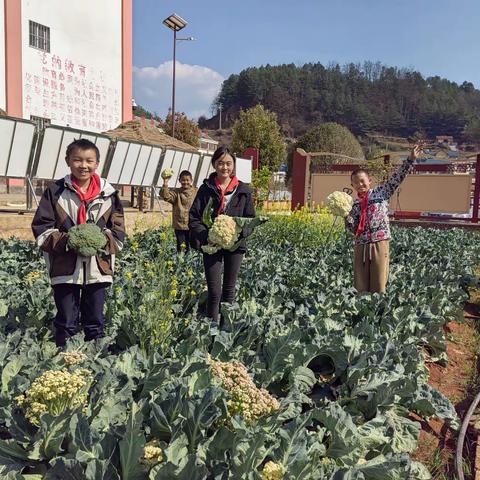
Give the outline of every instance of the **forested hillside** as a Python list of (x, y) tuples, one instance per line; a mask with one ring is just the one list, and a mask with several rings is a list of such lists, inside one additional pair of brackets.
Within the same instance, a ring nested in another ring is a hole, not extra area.
[[(231, 126), (241, 109), (247, 109), (259, 103), (277, 113), (283, 129), (288, 136), (298, 136), (319, 123), (329, 121), (340, 122), (357, 135), (374, 131), (397, 136), (408, 136), (418, 132), (431, 136), (447, 134), (466, 140), (480, 140), (480, 93), (470, 81), (459, 84), (437, 76), (425, 78), (419, 73), (411, 70), (385, 66), (379, 63), (366, 62), (362, 65), (349, 64), (342, 67), (337, 64), (326, 66), (319, 64), (267, 66), (249, 68), (226, 79), (214, 106), (222, 105), (224, 127)], [(200, 119), (201, 126), (217, 128), (218, 118), (214, 116), (211, 120)]]

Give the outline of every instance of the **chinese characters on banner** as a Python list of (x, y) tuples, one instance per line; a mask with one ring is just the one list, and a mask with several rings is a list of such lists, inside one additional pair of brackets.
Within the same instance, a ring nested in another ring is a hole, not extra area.
[(38, 56), (40, 64), (24, 72), (24, 107), (27, 118), (31, 115), (50, 119), (52, 124), (58, 124), (67, 125), (71, 127), (99, 132), (115, 128), (121, 121), (121, 94), (118, 89), (107, 83), (104, 72), (95, 70), (83, 64), (78, 64), (67, 58), (63, 58), (57, 55), (41, 52)]

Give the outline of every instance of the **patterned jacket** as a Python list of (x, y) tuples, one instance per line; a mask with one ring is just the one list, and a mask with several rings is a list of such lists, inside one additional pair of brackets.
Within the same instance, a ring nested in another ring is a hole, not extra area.
[[(412, 168), (413, 162), (409, 157), (389, 179), (387, 182), (376, 187), (369, 192), (367, 216), (365, 229), (363, 233), (354, 240), (355, 244), (366, 244), (391, 239), (390, 226), (388, 214), (389, 210), (389, 201), (395, 192)], [(352, 209), (346, 219), (346, 227), (354, 233), (356, 233), (360, 221), (361, 211), (360, 201), (357, 198), (353, 204)]]
[(61, 284), (75, 284), (112, 283), (113, 279), (115, 254), (122, 249), (125, 236), (124, 214), (120, 200), (116, 191), (105, 179), (101, 179), (101, 193), (87, 206), (87, 221), (95, 223), (101, 228), (107, 239), (106, 253), (100, 253), (93, 257), (83, 257), (67, 249), (68, 235), (68, 230), (76, 224), (80, 202), (79, 196), (72, 185), (70, 174), (66, 177), (53, 183), (45, 190), (32, 223), (32, 228), (37, 244), (44, 253), (52, 285)]

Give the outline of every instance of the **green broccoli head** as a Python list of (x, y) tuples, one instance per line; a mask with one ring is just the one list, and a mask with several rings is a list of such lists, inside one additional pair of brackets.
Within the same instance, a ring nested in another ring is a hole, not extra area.
[(96, 224), (86, 223), (87, 224), (82, 224), (72, 227), (68, 232), (69, 237), (68, 242), (68, 248), (75, 251), (82, 256), (88, 257), (96, 255), (98, 251), (103, 249), (107, 243), (107, 239), (100, 228)]

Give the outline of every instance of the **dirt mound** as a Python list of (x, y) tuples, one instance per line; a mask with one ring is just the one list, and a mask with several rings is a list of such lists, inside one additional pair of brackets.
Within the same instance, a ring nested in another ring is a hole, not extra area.
[(114, 129), (103, 133), (115, 140), (120, 139), (145, 143), (152, 145), (158, 145), (164, 147), (178, 149), (190, 152), (199, 152), (196, 148), (186, 143), (176, 139), (164, 133), (148, 120), (133, 120), (122, 123)]

